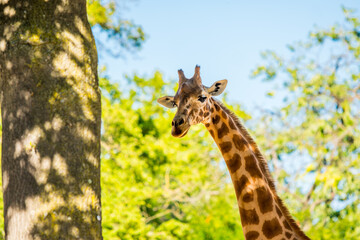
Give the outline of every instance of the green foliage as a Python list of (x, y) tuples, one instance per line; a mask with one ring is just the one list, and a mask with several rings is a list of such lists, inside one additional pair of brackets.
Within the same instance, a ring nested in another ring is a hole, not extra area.
[[(275, 175), (278, 180), (282, 194), (294, 214), (312, 239), (357, 239), (360, 234), (360, 228), (358, 224), (360, 220), (360, 201), (359, 197), (360, 191), (360, 116), (359, 112), (360, 106), (360, 20), (352, 11), (344, 9), (347, 23), (343, 26), (336, 25), (326, 30), (318, 30), (311, 33), (307, 42), (290, 47), (289, 59), (270, 52), (265, 53), (266, 63), (254, 70), (253, 75), (262, 79), (282, 82), (287, 96), (284, 100), (284, 107), (279, 111), (265, 112), (256, 133), (260, 142), (273, 165)], [(284, 168), (287, 164), (291, 166), (285, 173)], [(295, 181), (301, 184), (294, 185), (288, 184)]]
[(97, 40), (97, 44), (100, 50), (104, 50), (115, 56), (120, 56), (123, 50), (134, 50), (140, 48), (145, 40), (145, 34), (141, 26), (129, 20), (124, 19), (120, 17), (120, 3), (113, 0), (108, 1), (96, 0), (87, 0), (87, 6), (88, 20), (92, 27), (95, 34), (98, 35)]
[(223, 163), (219, 162), (221, 156), (211, 138), (203, 126), (194, 127), (182, 140), (171, 137), (171, 119), (174, 113), (170, 110), (165, 109), (156, 103), (156, 99), (164, 94), (166, 84), (163, 80), (161, 74), (157, 72), (153, 77), (148, 79), (137, 76), (129, 79), (129, 91), (122, 93), (117, 86), (112, 84), (105, 78), (101, 78), (100, 84), (103, 90), (103, 125), (102, 148), (102, 190), (103, 230), (105, 239), (227, 239), (235, 237), (242, 240), (242, 234), (234, 191), (232, 185), (229, 180)]

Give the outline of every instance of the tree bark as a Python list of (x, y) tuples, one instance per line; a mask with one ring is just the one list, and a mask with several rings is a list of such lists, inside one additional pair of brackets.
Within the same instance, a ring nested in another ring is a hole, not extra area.
[(85, 0), (0, 0), (0, 72), (2, 132), (2, 169), (4, 204), (5, 234), (7, 240), (48, 239), (102, 239), (101, 228), (100, 176), (100, 145), (101, 107), (97, 71), (97, 54), (95, 44), (87, 18)]

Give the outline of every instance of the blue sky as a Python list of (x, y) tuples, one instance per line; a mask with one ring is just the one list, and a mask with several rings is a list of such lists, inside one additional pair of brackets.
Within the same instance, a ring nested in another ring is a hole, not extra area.
[(287, 54), (286, 45), (301, 40), (305, 40), (311, 30), (318, 28), (325, 28), (344, 21), (341, 6), (359, 9), (360, 5), (360, 0), (339, 1), (335, 0), (329, 1), (309, 0), (303, 1), (248, 1), (224, 0), (220, 1), (204, 0), (185, 0), (181, 1), (167, 0), (138, 0), (128, 4), (126, 10), (122, 11), (122, 18), (129, 19), (142, 26), (147, 36), (147, 40), (140, 51), (135, 54), (128, 54), (123, 58), (115, 59), (105, 55), (100, 57), (100, 65), (106, 64), (108, 68), (108, 74), (113, 82), (123, 81), (125, 74), (131, 75), (136, 73), (142, 76), (151, 76), (156, 69), (164, 74), (165, 79), (177, 79), (177, 69), (182, 68), (188, 77), (193, 76), (195, 64), (201, 65), (201, 76), (205, 85), (210, 85), (215, 81), (225, 78), (229, 80), (227, 91), (230, 100), (241, 103), (247, 110), (257, 106), (272, 106), (279, 103), (264, 97), (265, 93), (271, 89), (270, 85), (249, 77), (251, 70), (261, 63), (260, 53), (265, 50), (273, 50), (281, 54)]

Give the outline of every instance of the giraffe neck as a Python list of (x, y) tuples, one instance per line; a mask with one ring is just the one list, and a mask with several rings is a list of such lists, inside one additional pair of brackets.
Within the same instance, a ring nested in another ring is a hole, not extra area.
[(229, 171), (235, 190), (244, 234), (246, 239), (288, 239), (292, 240), (297, 239), (309, 239), (301, 230), (291, 217), (288, 211), (276, 193), (275, 186), (267, 167), (267, 164), (254, 141), (235, 115), (219, 102), (213, 100), (213, 106), (210, 110), (211, 114), (209, 120), (205, 125), (220, 149)]

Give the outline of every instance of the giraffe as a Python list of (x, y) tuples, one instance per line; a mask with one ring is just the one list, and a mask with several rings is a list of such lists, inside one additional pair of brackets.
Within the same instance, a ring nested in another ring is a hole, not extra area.
[(192, 78), (187, 79), (182, 70), (178, 70), (179, 78), (179, 86), (175, 96), (165, 96), (158, 99), (158, 103), (169, 108), (178, 108), (172, 122), (172, 135), (179, 138), (184, 137), (192, 125), (203, 123), (207, 129), (219, 148), (227, 165), (235, 190), (244, 235), (246, 240), (267, 239), (302, 240), (309, 239), (299, 227), (293, 219), (281, 199), (277, 195), (274, 182), (269, 172), (267, 163), (253, 139), (234, 113), (229, 110), (220, 102), (213, 97), (221, 94), (224, 90), (227, 84), (226, 79), (215, 82), (210, 88), (203, 85), (200, 75), (200, 66), (195, 66), (195, 73)]

